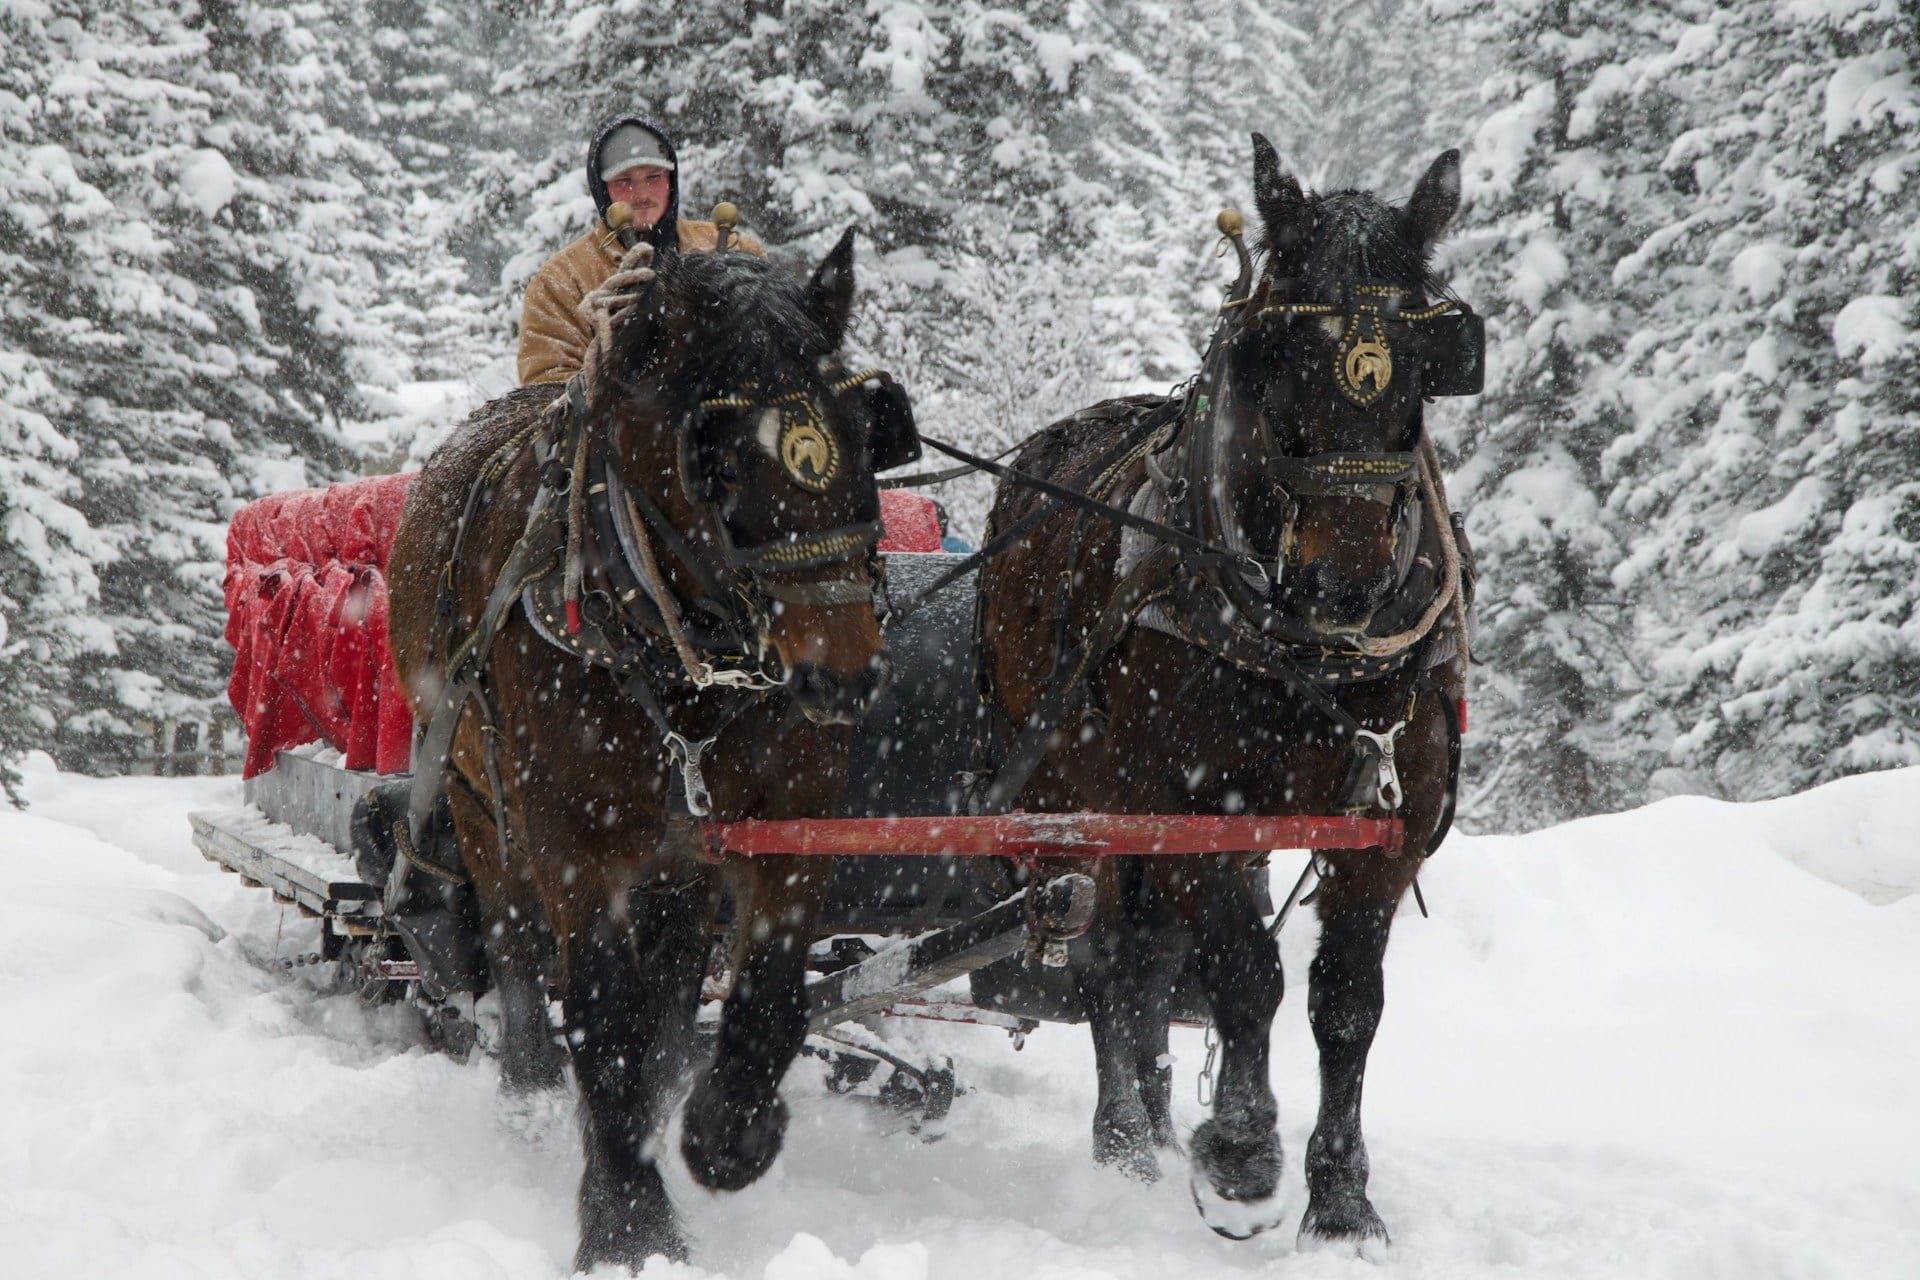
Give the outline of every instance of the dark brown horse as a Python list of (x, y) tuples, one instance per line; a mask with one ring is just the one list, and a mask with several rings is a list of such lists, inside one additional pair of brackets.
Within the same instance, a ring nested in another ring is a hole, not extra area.
[(778, 1153), (786, 1118), (775, 1089), (806, 1034), (803, 966), (829, 872), (825, 859), (710, 860), (702, 820), (833, 816), (844, 788), (850, 728), (886, 683), (889, 667), (875, 619), (870, 558), (879, 530), (874, 451), (897, 451), (905, 400), (885, 377), (843, 370), (836, 357), (853, 296), (850, 232), (806, 282), (746, 253), (672, 255), (651, 270), (630, 256), (627, 295), (587, 372), (567, 388), (523, 387), (484, 408), (431, 459), (412, 489), (391, 557), (391, 630), (397, 671), (424, 731), (418, 769), (431, 769), (436, 726), (452, 726), (444, 780), (460, 856), (481, 905), (487, 960), (507, 1012), (506, 1084), (517, 1089), (558, 1082), (560, 1070), (545, 1022), (546, 969), (551, 958), (581, 1103), (585, 1150), (577, 1267), (686, 1254), (652, 1149), (692, 1060), (693, 1025), (721, 901), (733, 907), (731, 979), (712, 1059), (699, 1071), (685, 1109), (681, 1153), (700, 1184), (730, 1190), (753, 1182)]
[[(1023, 447), (1016, 470), (1094, 493), (1184, 535), (1173, 540), (1065, 508), (983, 573), (983, 672), (1007, 742), (1045, 752), (1016, 799), (1031, 811), (1392, 815), (1404, 822), (1404, 851), (1316, 852), (1321, 943), (1310, 972), (1310, 1021), (1320, 1052), (1321, 1112), (1306, 1153), (1305, 1237), (1384, 1240), (1385, 1227), (1369, 1201), (1360, 1109), (1363, 1070), (1382, 1006), (1382, 958), (1397, 905), (1450, 820), (1464, 665), (1460, 551), (1422, 430), (1422, 396), (1463, 392), (1459, 362), (1477, 364), (1477, 321), (1455, 302), (1436, 303), (1427, 254), (1458, 205), (1458, 152), (1441, 155), (1402, 208), (1355, 190), (1308, 196), (1256, 135), (1254, 177), (1265, 242), (1260, 269), (1247, 262), (1202, 371), (1160, 430), (1129, 447), (1129, 429), (1147, 417), (1138, 402), (1111, 402), (1050, 427)], [(1166, 1046), (1169, 998), (1189, 965), (1210, 1008), (1219, 1061), (1212, 1114), (1191, 1137), (1192, 1188), (1203, 1217), (1222, 1234), (1240, 1237), (1274, 1226), (1282, 1160), (1268, 1043), (1283, 984), (1276, 943), (1263, 922), (1248, 853), (1111, 859), (1099, 868), (1100, 910), (1075, 982), (1095, 1039), (1100, 1091), (1094, 1126), (1095, 1157), (1146, 1179), (1159, 1176), (1156, 1149), (1174, 1145)], [(1027, 487), (1001, 486), (988, 535), (1011, 526), (1046, 501)]]

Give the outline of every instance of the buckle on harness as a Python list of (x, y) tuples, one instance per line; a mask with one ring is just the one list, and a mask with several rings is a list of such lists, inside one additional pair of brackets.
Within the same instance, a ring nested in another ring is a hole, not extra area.
[(680, 767), (689, 812), (696, 817), (710, 817), (712, 812), (711, 796), (704, 779), (701, 762), (705, 752), (716, 740), (716, 736), (693, 742), (673, 730), (665, 733), (665, 741), (674, 760)]
[(710, 661), (700, 661), (690, 678), (696, 688), (705, 688), (715, 686), (765, 691), (781, 687), (781, 682), (773, 680), (760, 671), (734, 668), (718, 669)]
[(1404, 795), (1395, 758), (1395, 742), (1397, 735), (1407, 727), (1407, 720), (1401, 720), (1383, 733), (1377, 733), (1360, 727), (1354, 730), (1356, 738), (1368, 744), (1377, 755), (1376, 792), (1378, 806), (1390, 813), (1398, 810)]

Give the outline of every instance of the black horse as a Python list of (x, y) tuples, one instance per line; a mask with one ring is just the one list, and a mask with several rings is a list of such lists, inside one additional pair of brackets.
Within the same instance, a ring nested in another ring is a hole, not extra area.
[[(566, 388), (525, 387), (485, 407), (429, 462), (412, 489), (390, 558), (392, 651), (424, 736), (417, 771), (444, 783), (461, 864), (478, 897), (488, 964), (507, 1013), (506, 1076), (511, 1088), (558, 1082), (545, 1019), (546, 950), (552, 947), (585, 1133), (577, 1267), (687, 1254), (652, 1148), (692, 1059), (692, 1031), (722, 896), (732, 900), (735, 947), (717, 1040), (686, 1105), (680, 1149), (694, 1178), (709, 1188), (734, 1189), (756, 1180), (779, 1151), (786, 1119), (776, 1088), (806, 1035), (804, 967), (828, 878), (824, 858), (733, 859), (705, 846), (703, 820), (831, 816), (845, 788), (851, 727), (885, 686), (890, 668), (876, 621), (870, 560), (880, 530), (875, 468), (904, 460), (915, 446), (904, 397), (883, 374), (843, 369), (837, 354), (853, 297), (850, 233), (805, 282), (747, 253), (669, 255), (655, 270), (630, 259), (588, 370)], [(423, 845), (418, 795), (410, 839)]]
[[(1382, 958), (1397, 905), (1450, 823), (1465, 672), (1462, 555), (1422, 423), (1423, 397), (1478, 390), (1478, 318), (1437, 295), (1427, 256), (1459, 203), (1459, 153), (1440, 155), (1402, 208), (1355, 190), (1309, 196), (1256, 134), (1253, 178), (1265, 235), (1260, 269), (1247, 257), (1202, 372), (1179, 403), (1109, 402), (1048, 428), (1022, 447), (1016, 471), (1095, 492), (1142, 524), (1062, 509), (983, 572), (982, 667), (1006, 755), (1039, 757), (1017, 798), (1005, 769), (988, 808), (1016, 801), (1034, 811), (1392, 815), (1404, 825), (1402, 848), (1315, 852), (1321, 942), (1310, 972), (1310, 1018), (1320, 1052), (1321, 1112), (1307, 1151), (1306, 1236), (1355, 1240), (1387, 1234), (1366, 1193), (1368, 1163), (1360, 1122), (1361, 1080), (1383, 1000)], [(1282, 1157), (1268, 1063), (1270, 1027), (1284, 987), (1276, 943), (1262, 919), (1251, 873), (1260, 851), (1226, 855), (1110, 859), (1099, 868), (1100, 911), (1075, 983), (1095, 1039), (1101, 1092), (1093, 1129), (1095, 1157), (1147, 1179), (1159, 1176), (1156, 1149), (1174, 1145), (1166, 1039), (1170, 996), (1189, 965), (1211, 1011), (1220, 1061), (1211, 1117), (1191, 1136), (1194, 1195), (1206, 1221), (1237, 1238), (1275, 1225)], [(988, 537), (1043, 509), (1030, 486), (1001, 485)], [(1156, 539), (1147, 521), (1179, 534)]]

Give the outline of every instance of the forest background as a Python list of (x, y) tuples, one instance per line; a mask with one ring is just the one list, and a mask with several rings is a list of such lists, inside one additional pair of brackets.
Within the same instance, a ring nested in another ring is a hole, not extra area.
[[(1480, 563), (1481, 585), (1463, 822), (1508, 831), (1684, 792), (1756, 799), (1920, 756), (1920, 0), (1359, 0), (1340, 6), (1273, 1), (617, 0), (310, 0), (0, 0), (0, 785), (30, 748), (94, 773), (137, 768), (159, 723), (216, 724), (228, 667), (220, 589), (227, 518), (259, 495), (417, 464), (471, 406), (508, 385), (519, 292), (540, 261), (590, 221), (581, 165), (588, 128), (618, 109), (655, 115), (680, 139), (687, 213), (731, 198), (777, 260), (811, 262), (849, 225), (861, 231), (859, 346), (908, 382), (928, 430), (993, 449), (1107, 393), (1170, 388), (1195, 372), (1225, 278), (1212, 216), (1250, 199), (1250, 131), (1264, 131), (1307, 185), (1405, 195), (1434, 153), (1463, 148), (1466, 205), (1438, 259), (1443, 278), (1489, 319), (1488, 393), (1436, 407), (1431, 419)], [(961, 532), (977, 536), (985, 490), (945, 495)]]

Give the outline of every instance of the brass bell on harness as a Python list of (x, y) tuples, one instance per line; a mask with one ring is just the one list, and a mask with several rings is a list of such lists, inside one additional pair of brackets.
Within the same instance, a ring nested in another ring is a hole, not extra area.
[(1223, 237), (1219, 253), (1223, 254), (1230, 245), (1237, 257), (1239, 272), (1235, 283), (1229, 292), (1227, 307), (1232, 307), (1246, 301), (1251, 289), (1253, 273), (1252, 259), (1243, 242), (1244, 218), (1238, 209), (1230, 207), (1221, 210), (1216, 217), (1216, 226)]
[(715, 225), (717, 233), (716, 250), (726, 250), (731, 246), (738, 220), (739, 212), (736, 205), (728, 201), (722, 201), (713, 208), (711, 219)]
[(617, 242), (622, 248), (631, 248), (635, 238), (633, 226), (633, 211), (631, 205), (623, 200), (610, 203), (602, 217), (611, 234), (608, 238), (608, 247)]

